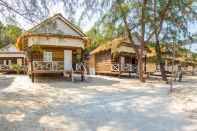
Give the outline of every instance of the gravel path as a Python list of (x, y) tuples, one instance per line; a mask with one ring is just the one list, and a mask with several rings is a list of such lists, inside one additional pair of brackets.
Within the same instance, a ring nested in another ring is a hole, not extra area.
[[(152, 82), (150, 81), (144, 84), (140, 83), (136, 80), (122, 79), (106, 77), (97, 77), (93, 78), (88, 82), (83, 83), (79, 82), (74, 83), (61, 80), (44, 80), (38, 83), (33, 84), (27, 76), (19, 75), (20, 76), (10, 75), (0, 75), (0, 131), (196, 131), (197, 127), (194, 121), (192, 122), (184, 111), (177, 106), (181, 106), (175, 102), (173, 98), (168, 92), (169, 86), (160, 82)], [(185, 86), (191, 83), (184, 83)]]

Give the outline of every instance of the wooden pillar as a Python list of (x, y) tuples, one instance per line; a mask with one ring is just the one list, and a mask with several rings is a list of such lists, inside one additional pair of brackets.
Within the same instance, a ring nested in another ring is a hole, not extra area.
[[(82, 64), (81, 66), (81, 81), (84, 81), (84, 70), (83, 66)], [(81, 63), (83, 64), (84, 60), (83, 57), (84, 53), (82, 47), (81, 50)]]
[(120, 54), (118, 59), (119, 63), (119, 78), (121, 75), (121, 58)]
[(32, 81), (34, 84), (34, 78), (33, 65), (33, 61), (31, 59), (31, 75)]
[(26, 68), (25, 67), (24, 58), (21, 58), (23, 70), (23, 74), (26, 74), (26, 69), (25, 71)]
[(129, 77), (131, 77), (130, 64), (131, 64), (132, 67), (132, 55), (130, 58), (131, 62), (129, 63)]
[(34, 76), (35, 78), (33, 68), (33, 56), (32, 52), (30, 52), (31, 54), (31, 59), (30, 57), (31, 61), (30, 59), (31, 63), (31, 77), (33, 84), (34, 82), (34, 78), (35, 80)]

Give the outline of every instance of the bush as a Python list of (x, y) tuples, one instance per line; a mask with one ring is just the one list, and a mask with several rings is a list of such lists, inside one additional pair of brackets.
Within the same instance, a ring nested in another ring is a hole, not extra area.
[(12, 71), (13, 69), (18, 75), (21, 71), (22, 73), (22, 66), (17, 64), (12, 64), (11, 67)]

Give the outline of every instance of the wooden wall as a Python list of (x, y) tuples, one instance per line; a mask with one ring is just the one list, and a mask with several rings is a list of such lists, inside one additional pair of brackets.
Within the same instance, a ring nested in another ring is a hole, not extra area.
[(154, 73), (156, 70), (156, 64), (154, 63), (147, 62), (146, 67), (146, 72), (150, 73)]
[(30, 36), (32, 37), (28, 37), (28, 47), (30, 47), (34, 45), (47, 46), (65, 46), (79, 48), (83, 48), (83, 49), (85, 48), (85, 44), (83, 40), (79, 39), (69, 38), (62, 38), (54, 37), (38, 36)]
[(53, 56), (53, 61), (63, 61), (64, 59), (64, 49), (60, 48), (43, 48), (44, 51), (52, 52)]
[(95, 55), (91, 55), (89, 60), (88, 61), (89, 68), (95, 68), (96, 64), (95, 66), (96, 62)]
[(99, 73), (104, 73), (111, 72), (112, 61), (111, 60), (111, 52), (109, 51), (105, 51), (107, 52), (102, 52), (98, 54), (96, 54), (95, 59), (95, 66), (96, 64), (95, 69), (98, 74)]
[[(39, 60), (37, 61), (42, 60), (43, 60), (43, 51), (45, 51), (52, 52), (53, 56), (52, 60), (55, 61), (64, 61), (64, 50), (68, 49), (68, 48), (58, 47), (42, 47), (41, 50), (42, 48), (42, 52), (38, 53), (37, 51), (37, 53), (33, 53), (32, 57), (33, 55), (33, 60)], [(70, 49), (70, 47), (69, 50), (72, 50), (73, 55), (74, 56), (76, 52), (78, 50), (76, 49)], [(74, 63), (75, 61), (74, 57), (73, 56), (73, 61)]]
[(19, 57), (3, 57), (5, 58), (0, 58), (0, 65), (4, 65), (7, 64), (5, 65), (14, 64), (20, 64), (16, 61), (20, 59), (21, 60), (21, 64), (24, 65), (25, 63), (25, 58)]

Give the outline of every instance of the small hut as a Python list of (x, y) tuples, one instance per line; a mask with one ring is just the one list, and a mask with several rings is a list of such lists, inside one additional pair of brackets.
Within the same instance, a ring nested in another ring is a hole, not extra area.
[(15, 46), (11, 44), (7, 45), (4, 46), (4, 47), (0, 49), (0, 72), (6, 72), (6, 73), (10, 72), (14, 72), (14, 66), (17, 66), (22, 71), (26, 70), (25, 69), (24, 67), (25, 63), (25, 56), (24, 52), (17, 50)]
[(129, 38), (122, 37), (118, 37), (99, 46), (91, 52), (90, 51), (90, 55), (89, 66), (90, 74), (97, 74), (116, 75), (129, 75), (132, 73), (137, 73), (137, 58), (135, 50), (132, 46), (132, 45), (128, 39)]
[[(172, 71), (173, 61), (174, 63), (174, 71), (178, 70), (178, 66), (181, 66), (183, 71), (186, 72), (190, 72), (194, 70), (196, 63), (196, 61), (191, 59), (190, 55), (189, 57), (186, 49), (177, 45), (175, 54), (175, 58), (173, 58), (172, 52), (172, 48), (169, 44), (167, 47), (162, 47), (161, 50), (161, 54), (163, 59), (165, 63), (165, 69), (167, 73), (171, 73)], [(161, 69), (159, 69), (159, 64), (158, 66), (157, 61), (155, 49), (154, 47), (149, 47), (150, 52), (147, 55), (147, 63), (152, 63), (152, 64), (154, 68), (151, 69), (152, 71), (157, 72)], [(147, 64), (147, 69), (149, 70), (150, 68)], [(189, 54), (191, 55), (191, 51)], [(171, 49), (168, 49), (169, 48)]]

